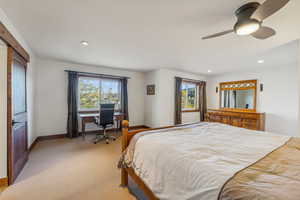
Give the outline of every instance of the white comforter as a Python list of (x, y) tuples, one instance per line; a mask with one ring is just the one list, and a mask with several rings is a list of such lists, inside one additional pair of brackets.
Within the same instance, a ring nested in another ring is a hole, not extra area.
[(137, 174), (153, 192), (155, 196), (162, 200), (216, 200), (221, 189), (225, 182), (229, 179), (236, 173), (254, 163), (285, 143), (290, 138), (288, 137), (265, 132), (253, 131), (217, 123), (201, 123), (201, 124), (184, 127), (178, 130), (172, 130), (150, 134), (140, 137), (137, 141), (135, 145), (132, 166)]

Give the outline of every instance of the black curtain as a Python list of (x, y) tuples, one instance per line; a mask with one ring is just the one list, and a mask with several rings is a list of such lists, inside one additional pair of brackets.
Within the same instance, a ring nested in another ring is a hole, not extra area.
[(129, 120), (128, 107), (128, 91), (127, 86), (128, 82), (127, 78), (123, 78), (125, 79), (121, 79), (122, 86), (121, 87), (122, 103), (121, 107), (122, 105), (122, 113), (124, 113), (124, 118), (125, 120)]
[(79, 136), (78, 127), (78, 104), (77, 100), (78, 90), (78, 76), (77, 72), (68, 72), (68, 111), (67, 130), (67, 136), (70, 138), (78, 137)]
[(199, 84), (199, 101), (200, 117), (200, 121), (204, 121), (205, 119), (205, 115), (207, 111), (206, 93), (206, 83), (205, 81), (201, 81)]
[(175, 77), (175, 125), (183, 123), (182, 122), (182, 95), (181, 91), (182, 83), (182, 78), (178, 77)]

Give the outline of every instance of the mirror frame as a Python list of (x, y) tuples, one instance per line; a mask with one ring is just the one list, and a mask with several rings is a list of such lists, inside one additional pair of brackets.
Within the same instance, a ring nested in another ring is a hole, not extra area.
[[(219, 109), (221, 110), (230, 111), (249, 112), (256, 112), (257, 94), (257, 80), (240, 80), (242, 81), (237, 81), (223, 82), (219, 83)], [(254, 89), (254, 96), (253, 103), (254, 101), (253, 109), (234, 108), (223, 108), (221, 107), (222, 103), (221, 104), (222, 98), (221, 100), (222, 91), (227, 90), (247, 90), (249, 89)], [(246, 86), (240, 87), (234, 87), (238, 84), (243, 84)], [(247, 85), (248, 84), (250, 85)]]

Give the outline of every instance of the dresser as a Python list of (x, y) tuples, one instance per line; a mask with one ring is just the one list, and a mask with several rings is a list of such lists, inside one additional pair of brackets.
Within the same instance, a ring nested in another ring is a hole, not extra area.
[(226, 124), (238, 127), (247, 128), (247, 129), (264, 131), (265, 129), (265, 113), (250, 112), (232, 111), (209, 109), (206, 114), (205, 117), (205, 121), (210, 122), (217, 122)]

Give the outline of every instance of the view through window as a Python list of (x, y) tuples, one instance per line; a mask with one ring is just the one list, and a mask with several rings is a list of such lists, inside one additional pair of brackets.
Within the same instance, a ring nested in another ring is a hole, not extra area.
[(183, 81), (182, 84), (182, 91), (181, 89), (182, 95), (182, 111), (194, 111), (199, 110), (199, 102), (198, 104), (199, 98), (198, 99), (199, 91), (199, 86), (197, 83), (187, 82)]
[(121, 82), (120, 80), (112, 79), (105, 79), (86, 77), (80, 77), (79, 80), (79, 110), (83, 111), (86, 110), (98, 110), (100, 104), (111, 103), (115, 104), (115, 110), (121, 110)]

